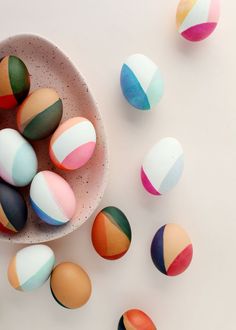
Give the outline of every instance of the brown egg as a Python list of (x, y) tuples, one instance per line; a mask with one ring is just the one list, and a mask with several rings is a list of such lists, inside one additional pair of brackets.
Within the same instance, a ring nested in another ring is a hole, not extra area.
[(50, 284), (52, 294), (55, 300), (62, 306), (66, 308), (73, 309), (78, 308), (82, 306), (87, 302), (90, 297), (92, 288), (91, 285), (91, 281), (87, 273), (78, 265), (74, 263), (70, 262), (63, 262), (55, 267), (51, 275)]

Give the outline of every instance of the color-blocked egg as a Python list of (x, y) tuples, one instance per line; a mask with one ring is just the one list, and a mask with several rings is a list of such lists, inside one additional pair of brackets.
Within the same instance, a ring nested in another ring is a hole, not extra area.
[(26, 66), (22, 60), (16, 56), (10, 55), (11, 56), (6, 56), (0, 59), (0, 109), (6, 110), (11, 109), (22, 103), (22, 102), (28, 94), (30, 87), (30, 76)]
[(121, 88), (124, 96), (130, 105), (140, 110), (149, 110), (157, 105), (163, 95), (164, 87), (163, 79), (160, 71), (156, 64), (150, 59), (144, 55), (140, 54), (134, 54), (129, 57), (125, 62), (122, 67), (121, 71), (120, 80)]
[(34, 178), (31, 184), (30, 189), (30, 199), (31, 205), (33, 209), (39, 218), (43, 221), (51, 225), (58, 226), (62, 225), (68, 222), (73, 216), (75, 212), (76, 206), (76, 199), (73, 191), (69, 184), (62, 177), (55, 173), (50, 171), (40, 171)]
[(13, 129), (8, 128), (0, 130), (0, 175), (2, 179), (12, 185), (17, 186), (25, 186), (31, 182), (37, 171), (38, 164), (36, 155), (34, 150), (32, 146), (23, 138), (19, 132)]
[(24, 101), (19, 108), (17, 112), (17, 122), (18, 130), (28, 139), (36, 140), (43, 139), (51, 135), (55, 131), (59, 124), (61, 120), (63, 109), (62, 101), (55, 90), (51, 88), (40, 88), (35, 91), (28, 96)]
[(118, 325), (118, 330), (157, 330), (157, 329), (150, 317), (147, 314), (140, 310), (136, 309), (132, 309), (127, 311), (122, 315)]
[(184, 157), (183, 150), (181, 144), (174, 138), (168, 137), (162, 139), (152, 147), (145, 157), (141, 169), (141, 180), (144, 187), (150, 194), (158, 196), (158, 195), (162, 195), (168, 192), (177, 184), (180, 179), (183, 172), (184, 164)]
[(159, 271), (168, 276), (175, 276), (180, 274), (184, 272), (189, 266), (191, 262), (193, 254), (193, 249), (191, 241), (187, 233), (183, 228), (176, 224), (166, 224), (159, 229), (155, 235), (152, 242), (151, 247), (151, 256), (154, 264)]
[(11, 233), (16, 233), (23, 229), (26, 223), (28, 214), (26, 202), (20, 193), (15, 189), (11, 186), (5, 183), (0, 182), (0, 231), (10, 234)]
[(95, 129), (93, 125), (88, 119), (81, 117), (75, 117), (68, 120), (59, 126), (53, 135), (50, 142), (49, 153), (50, 157), (52, 161), (58, 168), (66, 170), (74, 170), (79, 168), (86, 164), (92, 156), (94, 152), (96, 144), (96, 134)]
[(8, 279), (12, 287), (18, 290), (27, 292), (32, 291), (42, 286), (48, 279), (51, 273), (54, 266), (55, 260), (54, 251), (53, 253), (52, 249), (45, 245), (33, 245), (22, 249), (18, 251), (11, 261), (8, 268)]
[(74, 309), (79, 308), (86, 304), (89, 299), (91, 295), (92, 288), (91, 281), (86, 271), (81, 267), (77, 264), (70, 262), (63, 262), (56, 266), (53, 271), (51, 275), (50, 284), (51, 292), (53, 296), (57, 303), (63, 307), (70, 309)]
[(179, 33), (186, 39), (193, 42), (200, 41), (207, 38), (215, 29), (218, 23), (220, 14), (220, 0), (180, 0), (177, 10), (176, 18), (177, 28)]
[(121, 258), (128, 250), (130, 246), (132, 237), (131, 228), (128, 220), (124, 213), (119, 209), (115, 207), (111, 206), (112, 207), (105, 207), (103, 210), (99, 212), (94, 221), (92, 229), (92, 242), (95, 249), (100, 256), (104, 258), (109, 260), (113, 260)]

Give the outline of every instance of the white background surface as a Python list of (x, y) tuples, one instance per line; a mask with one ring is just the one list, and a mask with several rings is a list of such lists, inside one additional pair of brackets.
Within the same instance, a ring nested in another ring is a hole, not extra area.
[[(32, 294), (18, 293), (7, 284), (6, 273), (9, 260), (20, 247), (0, 242), (0, 330), (115, 330), (122, 312), (130, 308), (141, 308), (150, 315), (160, 330), (236, 330), (235, 300), (236, 292), (236, 204), (235, 200), (236, 174), (236, 110), (235, 105), (236, 69), (235, 60), (236, 56), (235, 39), (236, 28), (235, 15), (236, 5), (234, 0), (222, 1), (222, 14), (220, 24), (213, 36), (205, 42), (192, 44), (181, 39), (175, 31), (175, 15), (177, 0), (112, 0), (35, 1), (31, 0), (17, 1), (9, 0), (1, 3), (0, 18), (0, 39), (19, 33), (37, 33), (53, 41), (72, 59), (84, 76), (102, 112), (109, 140), (110, 154), (110, 180), (101, 206), (116, 205), (126, 213), (131, 223), (133, 235), (132, 246), (125, 257), (115, 262), (104, 261), (94, 251), (90, 241), (91, 219), (80, 229), (69, 236), (49, 244), (55, 250), (57, 261), (70, 260), (81, 264), (90, 274), (93, 284), (93, 294), (88, 304), (79, 310), (72, 311), (63, 309), (53, 301), (48, 284)], [(158, 108), (152, 112), (144, 113), (130, 108), (122, 97), (119, 85), (119, 74), (122, 63), (128, 55), (137, 52), (147, 54), (160, 66), (165, 80), (165, 94)], [(185, 151), (185, 169), (183, 179), (172, 192), (161, 198), (152, 197), (143, 190), (139, 180), (139, 171), (143, 156), (152, 144), (166, 136), (173, 136), (180, 140)], [(186, 228), (192, 238), (194, 246), (194, 260), (188, 271), (177, 278), (167, 278), (156, 270), (152, 264), (149, 252), (151, 240), (157, 229), (166, 222), (176, 222)]]

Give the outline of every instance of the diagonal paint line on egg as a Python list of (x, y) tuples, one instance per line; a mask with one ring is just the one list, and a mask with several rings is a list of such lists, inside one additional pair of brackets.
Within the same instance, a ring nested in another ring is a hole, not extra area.
[(211, 1), (213, 0), (197, 0), (192, 8), (187, 15), (179, 28), (179, 32), (181, 33), (196, 25), (198, 25), (204, 23), (208, 23), (208, 19), (209, 11), (211, 5)]
[[(19, 149), (23, 146), (25, 142), (23, 138), (19, 139), (16, 131), (9, 129), (10, 130), (5, 130), (4, 135), (0, 133), (0, 156), (1, 154), (0, 161), (1, 175), (3, 179), (7, 176), (9, 178), (7, 181), (12, 184), (14, 185), (15, 183), (12, 177), (13, 165), (14, 165), (15, 157), (18, 152)], [(6, 142), (4, 142), (7, 138), (8, 144), (7, 149), (5, 143)], [(2, 165), (3, 163), (4, 161), (4, 166)], [(5, 169), (5, 171), (2, 170)]]
[(14, 232), (18, 232), (17, 231), (14, 227), (10, 222), (1, 204), (0, 205), (0, 221), (2, 224), (3, 225), (7, 228)]
[[(71, 210), (76, 208), (76, 201), (74, 196), (69, 185), (64, 185), (64, 189), (60, 189), (61, 179), (60, 182), (58, 177), (54, 175), (54, 173), (47, 171), (45, 171), (41, 174), (43, 174), (44, 178), (47, 182), (48, 187), (50, 187), (50, 191), (53, 199), (56, 202), (53, 204), (56, 204), (64, 215), (66, 219), (66, 223), (69, 219), (71, 219), (73, 215)], [(74, 200), (74, 207), (71, 207), (71, 201)], [(61, 204), (62, 201), (64, 201), (63, 206)], [(64, 180), (63, 183), (64, 184)]]
[(63, 162), (64, 160), (68, 155), (68, 154), (72, 152), (79, 147), (91, 141), (96, 142), (96, 134), (92, 124), (88, 121), (82, 121), (66, 130), (53, 142), (52, 147), (53, 152), (59, 162)]
[(36, 286), (40, 286), (44, 284), (45, 280), (45, 278), (49, 278), (48, 273), (48, 269), (52, 268), (54, 264), (54, 256), (52, 255), (45, 263), (41, 268), (39, 268), (37, 272), (29, 278), (26, 282), (21, 284), (19, 288), (20, 289), (23, 291), (32, 291)]
[[(35, 273), (35, 271), (41, 269), (44, 265), (46, 263), (50, 260), (53, 255), (53, 254), (50, 248), (44, 245), (34, 245), (25, 248), (17, 252), (16, 257), (16, 271), (19, 281), (20, 286), (21, 286), (33, 277)], [(30, 251), (31, 253), (28, 252)]]
[[(30, 190), (30, 195), (32, 200), (37, 207), (41, 210), (48, 216), (58, 222), (63, 223), (67, 222), (68, 220), (63, 211), (60, 209), (58, 204), (55, 199), (54, 199), (50, 189), (50, 185), (47, 180), (44, 176), (43, 173), (38, 173), (37, 175), (32, 183)], [(34, 186), (40, 186), (41, 188), (40, 190), (36, 189), (34, 189)], [(50, 215), (48, 211), (48, 210), (50, 210)], [(37, 205), (36, 203), (35, 201), (37, 201)], [(56, 204), (56, 207), (52, 207), (55, 206)]]
[(165, 226), (165, 228), (163, 236), (164, 252), (164, 257), (165, 269), (167, 270), (167, 274), (170, 266), (179, 255), (184, 251), (186, 247), (188, 247), (191, 242), (185, 231), (177, 225), (173, 224), (169, 224)]
[[(13, 95), (13, 92), (11, 87), (10, 78), (8, 73), (9, 69), (9, 57), (5, 57), (1, 60), (1, 64), (2, 64), (7, 61), (6, 65), (1, 65), (0, 68), (1, 83), (0, 84), (0, 97), (4, 97), (5, 95), (6, 99), (9, 95), (9, 97), (13, 97), (15, 99)], [(16, 100), (15, 101), (16, 103)]]
[[(182, 148), (178, 141), (173, 138), (164, 138), (152, 147), (146, 156), (143, 163), (143, 170), (149, 181), (157, 192), (162, 195), (162, 191), (160, 189), (162, 183), (168, 175), (178, 159), (183, 153)], [(176, 184), (179, 178), (180, 177), (176, 178)], [(169, 188), (173, 188), (170, 185)], [(165, 191), (166, 193), (166, 188)]]

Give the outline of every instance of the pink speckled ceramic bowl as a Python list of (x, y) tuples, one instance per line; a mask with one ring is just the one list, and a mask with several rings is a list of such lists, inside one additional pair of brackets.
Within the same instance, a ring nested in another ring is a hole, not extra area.
[[(43, 170), (48, 169), (56, 172), (66, 179), (74, 190), (77, 200), (77, 207), (76, 212), (72, 220), (64, 226), (56, 227), (45, 224), (34, 214), (30, 206), (27, 224), (25, 228), (19, 233), (14, 235), (8, 235), (0, 233), (0, 240), (7, 240), (17, 243), (34, 243), (43, 242), (56, 239), (68, 234), (81, 226), (92, 214), (98, 206), (103, 195), (107, 182), (108, 166), (107, 143), (101, 116), (90, 92), (83, 78), (76, 68), (67, 57), (54, 45), (48, 41), (38, 36), (30, 35), (18, 35), (1, 42), (0, 43), (0, 58), (7, 55), (16, 55), (22, 59), (27, 66), (31, 76), (31, 91), (39, 87), (51, 87), (56, 89), (63, 101), (64, 111), (62, 122), (74, 116), (83, 116), (89, 119), (95, 127), (97, 135), (97, 143), (95, 153), (89, 162), (82, 168), (78, 170), (70, 172), (61, 171), (54, 167), (49, 158), (48, 149), (49, 139), (33, 143), (35, 149), (39, 160), (39, 170)], [(0, 111), (0, 129), (8, 127), (16, 128), (16, 110)], [(27, 201), (29, 201), (29, 187), (21, 189)]]

